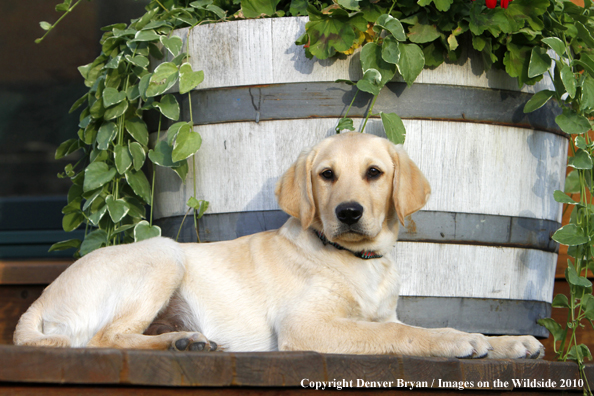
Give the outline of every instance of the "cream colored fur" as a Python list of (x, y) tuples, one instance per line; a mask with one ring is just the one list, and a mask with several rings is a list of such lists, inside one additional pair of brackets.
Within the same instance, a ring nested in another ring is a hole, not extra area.
[[(279, 181), (276, 191), (280, 207), (292, 217), (278, 230), (259, 233), (230, 241), (200, 244), (180, 244), (166, 238), (156, 238), (129, 245), (109, 247), (97, 250), (80, 259), (55, 280), (21, 318), (15, 332), (14, 341), (17, 345), (167, 349), (193, 349), (192, 345), (213, 349), (232, 351), (310, 350), (331, 353), (384, 354), (389, 353), (424, 356), (469, 357), (543, 357), (543, 346), (533, 337), (490, 337), (448, 329), (425, 329), (401, 324), (395, 316), (400, 282), (394, 263), (387, 257), (365, 260), (356, 257), (351, 252), (323, 244), (311, 229), (322, 231), (329, 240), (353, 251), (371, 250), (381, 254), (389, 253), (396, 241), (400, 221), (423, 206), (430, 195), (429, 183), (401, 147), (375, 136), (357, 133), (347, 133), (328, 138), (300, 156)], [(363, 209), (361, 219), (350, 226), (337, 219), (336, 206), (346, 202), (357, 202)], [(155, 335), (142, 335), (155, 319), (173, 324), (176, 331)]]

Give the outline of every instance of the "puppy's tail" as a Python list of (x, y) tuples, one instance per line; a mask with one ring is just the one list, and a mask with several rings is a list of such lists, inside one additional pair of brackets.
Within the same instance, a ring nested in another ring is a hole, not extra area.
[(13, 341), (15, 345), (41, 346), (58, 347), (67, 347), (71, 346), (70, 338), (64, 335), (45, 335), (42, 330), (43, 324), (42, 312), (43, 310), (42, 303), (37, 299), (20, 318), (15, 330), (13, 337)]

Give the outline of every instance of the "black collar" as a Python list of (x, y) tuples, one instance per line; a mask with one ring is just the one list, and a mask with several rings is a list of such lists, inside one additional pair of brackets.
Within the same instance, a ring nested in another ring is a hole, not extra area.
[(361, 259), (371, 259), (380, 258), (384, 256), (372, 251), (362, 251), (358, 252), (352, 251), (334, 242), (329, 241), (322, 232), (317, 230), (313, 229), (314, 232), (324, 245), (328, 244), (334, 247), (339, 250), (343, 250), (347, 251), (351, 253), (355, 256)]

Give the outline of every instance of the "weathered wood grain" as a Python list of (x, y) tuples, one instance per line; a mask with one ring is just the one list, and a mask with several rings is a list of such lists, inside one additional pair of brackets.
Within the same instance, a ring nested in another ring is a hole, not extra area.
[(22, 284), (28, 284), (26, 285), (37, 284), (46, 285), (50, 283), (70, 265), (74, 260), (47, 260), (25, 261), (0, 261), (0, 285), (6, 285), (11, 284), (15, 285)]
[(556, 260), (556, 254), (530, 249), (490, 247), (485, 246), (403, 242), (398, 242), (392, 254), (398, 267), (401, 280), (401, 295), (410, 295), (456, 297), (494, 298), (545, 301), (550, 302), (552, 298)]
[[(563, 188), (567, 145), (566, 139), (553, 134), (504, 126), (422, 120), (403, 120), (408, 132), (405, 148), (432, 185), (432, 195), (425, 210), (516, 216), (561, 221), (561, 206), (553, 200), (552, 191)], [(158, 168), (155, 197), (155, 218), (184, 215), (187, 209), (185, 204), (193, 192), (193, 176), (195, 171), (199, 198), (212, 202), (207, 213), (221, 213), (279, 209), (273, 192), (276, 181), (304, 149), (333, 134), (337, 119), (302, 119), (252, 123), (232, 123), (195, 126), (194, 130), (201, 134), (203, 141), (201, 149), (196, 153), (196, 169), (191, 168), (185, 184), (168, 168)], [(380, 121), (372, 120), (367, 126), (369, 133), (384, 134)], [(523, 170), (511, 172), (511, 168)]]
[(12, 344), (14, 330), (20, 317), (28, 308), (41, 294), (46, 285), (5, 285), (0, 283), (0, 344)]
[[(69, 386), (83, 385), (94, 386), (120, 386), (139, 387), (154, 386), (181, 389), (203, 389), (208, 386), (211, 390), (239, 389), (250, 390), (268, 388), (305, 390), (302, 386), (310, 389), (309, 383), (317, 381), (352, 381), (348, 391), (383, 391), (373, 385), (392, 382), (390, 391), (409, 389), (411, 380), (418, 387), (452, 390), (451, 383), (467, 382), (464, 388), (470, 391), (482, 389), (477, 381), (484, 381), (493, 384), (495, 380), (509, 381), (508, 387), (492, 386), (493, 389), (504, 390), (518, 389), (518, 385), (511, 383), (511, 379), (534, 380), (557, 380), (557, 387), (548, 389), (525, 387), (522, 391), (547, 390), (561, 390), (559, 379), (578, 379), (578, 373), (576, 364), (525, 360), (467, 360), (402, 356), (363, 356), (320, 354), (312, 352), (241, 353), (176, 353), (160, 351), (146, 351), (82, 348), (45, 348), (0, 346), (0, 391), (38, 384)], [(587, 371), (591, 382), (594, 381), (594, 365), (588, 364)], [(133, 393), (141, 388), (128, 388)]]
[[(188, 29), (180, 29), (174, 33), (183, 39), (185, 43), (189, 42), (189, 47), (192, 54), (190, 61), (194, 70), (204, 70), (206, 80), (198, 87), (202, 89), (218, 87), (312, 81), (334, 81), (338, 79), (359, 80), (362, 74), (360, 69), (358, 52), (344, 60), (335, 59), (319, 60), (306, 58), (303, 47), (293, 44), (304, 32), (307, 17), (286, 17), (281, 18), (246, 20), (204, 25), (193, 28), (188, 36)], [(481, 58), (472, 52), (466, 56), (461, 56), (458, 64), (443, 64), (435, 70), (424, 70), (417, 79), (417, 83), (434, 84), (452, 84), (518, 90), (517, 81), (508, 77), (503, 71), (493, 69), (485, 74), (478, 71), (482, 69)], [(549, 86), (546, 81), (531, 87), (524, 87), (525, 92), (533, 92)]]

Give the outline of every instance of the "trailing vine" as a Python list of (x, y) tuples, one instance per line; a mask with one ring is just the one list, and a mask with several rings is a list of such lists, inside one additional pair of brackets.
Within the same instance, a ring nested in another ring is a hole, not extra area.
[[(565, 192), (555, 191), (555, 199), (572, 207), (571, 223), (556, 232), (552, 239), (569, 246), (570, 259), (566, 272), (571, 294), (554, 296), (553, 306), (569, 309), (567, 324), (563, 326), (548, 318), (540, 321), (555, 338), (555, 351), (561, 360), (575, 360), (583, 376), (584, 360), (593, 358), (587, 346), (577, 344), (576, 331), (588, 324), (594, 326), (594, 299), (587, 270), (594, 271), (594, 204), (592, 200), (594, 143), (589, 135), (594, 115), (594, 10), (591, 0), (585, 0), (585, 7), (578, 7), (568, 0), (501, 0), (497, 8), (497, 0), (197, 0), (152, 0), (144, 15), (128, 24), (117, 24), (104, 27), (100, 55), (91, 63), (79, 68), (89, 91), (72, 106), (71, 112), (81, 108), (78, 135), (60, 145), (56, 152), (56, 159), (80, 150), (83, 154), (80, 160), (66, 166), (61, 176), (73, 180), (64, 210), (63, 229), (71, 231), (86, 223), (85, 240), (69, 240), (54, 244), (52, 250), (76, 247), (81, 256), (103, 246), (141, 240), (160, 234), (160, 229), (152, 223), (152, 209), (148, 216), (144, 206), (152, 204), (154, 177), (150, 182), (142, 171), (146, 164), (171, 168), (184, 181), (189, 170), (188, 159), (201, 147), (201, 137), (193, 128), (193, 120), (179, 121), (180, 108), (176, 97), (167, 92), (177, 83), (180, 95), (188, 93), (202, 82), (204, 73), (192, 69), (180, 38), (171, 34), (175, 29), (192, 28), (200, 24), (261, 17), (308, 16), (305, 32), (297, 41), (308, 57), (322, 59), (348, 56), (359, 50), (363, 77), (357, 81), (340, 80), (374, 96), (361, 129), (371, 117), (380, 117), (388, 138), (396, 143), (403, 143), (406, 134), (401, 118), (395, 113), (373, 114), (373, 107), (382, 88), (396, 77), (411, 85), (424, 68), (434, 68), (445, 62), (457, 62), (462, 55), (461, 41), (466, 41), (480, 54), (484, 70), (498, 68), (517, 79), (519, 87), (534, 84), (546, 76), (552, 80), (554, 89), (539, 92), (525, 105), (524, 112), (535, 111), (552, 98), (563, 110), (556, 120), (561, 129), (572, 136), (570, 166), (574, 169), (568, 176)], [(175, 123), (149, 147), (149, 134), (144, 118), (145, 111), (153, 111)], [(65, 0), (55, 8), (62, 14), (56, 23), (41, 22), (41, 27), (49, 33), (65, 15), (73, 11), (80, 1)], [(188, 204), (198, 232), (198, 220), (208, 207), (208, 202), (197, 200), (195, 191)], [(353, 120), (347, 116), (352, 103), (335, 130), (354, 130)], [(149, 56), (161, 63), (150, 69)], [(592, 393), (587, 383), (585, 390)]]

